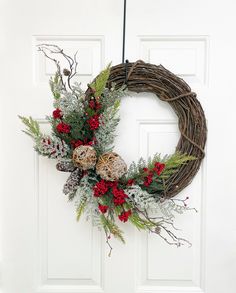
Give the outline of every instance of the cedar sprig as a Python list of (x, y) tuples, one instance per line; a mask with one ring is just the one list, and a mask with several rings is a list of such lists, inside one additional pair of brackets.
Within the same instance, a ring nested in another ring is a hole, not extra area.
[(147, 161), (142, 158), (139, 159), (138, 163), (132, 162), (127, 172), (126, 176), (126, 180), (133, 179), (138, 179), (142, 178), (146, 176), (146, 174), (143, 170), (144, 168), (148, 168), (150, 170), (154, 168), (156, 162), (160, 162), (165, 164), (165, 168), (160, 176), (162, 178), (167, 178), (174, 173), (183, 165), (192, 160), (196, 160), (196, 158), (192, 156), (186, 154), (182, 154), (178, 152), (175, 153), (171, 155), (162, 157), (159, 153), (155, 154), (152, 158), (150, 156)]
[(81, 216), (84, 212), (86, 207), (87, 201), (87, 197), (83, 196), (80, 200), (80, 202), (76, 209), (77, 219), (77, 221), (79, 221), (81, 217)]
[(105, 232), (108, 235), (112, 234), (115, 238), (119, 239), (121, 242), (125, 243), (125, 241), (123, 235), (123, 231), (111, 220), (103, 214), (101, 214), (100, 217), (101, 222)]
[(100, 97), (103, 92), (105, 87), (110, 74), (111, 63), (109, 63), (107, 67), (102, 71), (101, 72), (97, 77), (90, 85), (90, 86), (94, 91), (94, 96), (96, 97)]
[(43, 136), (40, 130), (39, 123), (31, 117), (27, 118), (28, 117), (18, 116), (25, 125), (26, 126), (26, 130), (21, 130), (25, 133), (31, 137), (35, 140)]

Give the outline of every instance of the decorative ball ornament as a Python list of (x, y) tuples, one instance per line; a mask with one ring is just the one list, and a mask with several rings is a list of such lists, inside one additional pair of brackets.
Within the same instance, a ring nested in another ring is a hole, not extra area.
[(83, 170), (87, 170), (93, 168), (96, 164), (97, 158), (95, 149), (91, 146), (89, 146), (81, 145), (83, 146), (79, 146), (74, 149), (72, 157), (74, 164), (78, 167)]
[(97, 163), (96, 167), (96, 171), (104, 180), (111, 181), (115, 181), (122, 177), (127, 171), (127, 166), (123, 159), (116, 153), (114, 152), (109, 152), (100, 156)]

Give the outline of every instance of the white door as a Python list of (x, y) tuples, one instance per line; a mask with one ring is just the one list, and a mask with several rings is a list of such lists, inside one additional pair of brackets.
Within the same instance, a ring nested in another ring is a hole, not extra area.
[[(34, 1), (26, 0), (18, 1), (8, 0), (1, 3), (1, 65), (1, 151), (2, 223), (2, 289), (4, 293), (82, 293), (86, 292), (123, 293), (165, 292), (234, 293), (236, 289), (235, 277), (236, 265), (236, 230), (235, 207), (236, 202), (235, 159), (236, 139), (233, 128), (236, 124), (235, 107), (235, 91), (236, 44), (234, 29), (236, 25), (234, 1), (223, 1), (203, 0), (193, 1), (149, 0), (143, 1), (127, 0), (127, 33), (126, 56), (131, 62), (139, 59), (164, 66), (185, 79), (198, 95), (207, 117), (209, 131), (206, 157), (202, 167), (190, 186), (181, 193), (180, 197), (190, 196), (190, 204), (199, 210), (197, 214), (189, 212), (176, 218), (177, 226), (183, 229), (180, 233), (193, 243), (191, 248), (185, 247), (177, 249), (168, 246), (158, 238), (137, 231), (128, 224), (122, 224), (126, 239), (126, 245), (113, 241), (113, 257), (108, 257), (104, 237), (84, 219), (78, 224), (75, 219), (75, 209), (73, 203), (68, 203), (61, 190), (67, 175), (55, 170), (55, 163), (37, 156), (33, 151), (31, 141), (20, 132), (23, 127), (16, 115), (31, 115), (39, 120), (43, 128), (48, 129), (44, 116), (52, 111), (52, 100), (47, 82), (55, 68), (36, 52), (36, 45), (40, 43), (51, 43), (59, 45), (70, 53), (78, 50), (79, 64), (79, 79), (85, 85), (110, 61), (116, 64), (121, 62), (123, 1), (107, 0), (98, 1), (82, 0), (55, 1), (49, 0)], [(152, 94), (140, 94), (124, 98), (121, 107), (121, 122), (117, 131), (116, 149), (128, 163), (156, 152), (173, 153), (179, 136), (176, 117), (170, 107), (154, 98)]]

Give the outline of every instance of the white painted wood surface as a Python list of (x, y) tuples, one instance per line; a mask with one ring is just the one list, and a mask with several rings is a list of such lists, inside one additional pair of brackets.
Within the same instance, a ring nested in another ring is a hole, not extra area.
[[(68, 203), (61, 190), (67, 176), (55, 170), (55, 162), (37, 156), (33, 151), (31, 141), (19, 131), (23, 128), (16, 114), (30, 115), (40, 120), (42, 127), (48, 129), (43, 117), (52, 111), (52, 100), (47, 81), (54, 70), (51, 64), (38, 54), (35, 46), (40, 43), (55, 43), (72, 53), (78, 49), (79, 65), (78, 79), (85, 85), (110, 61), (116, 64), (121, 62), (123, 1), (107, 0), (98, 1), (82, 0), (55, 1), (49, 0), (33, 1), (27, 0), (17, 1), (9, 0), (2, 3), (1, 16), (1, 71), (1, 172), (2, 202), (1, 206), (2, 222), (2, 259), (3, 293), (80, 293), (88, 292), (119, 293), (170, 293), (194, 292), (203, 293), (234, 293), (236, 289), (235, 277), (236, 265), (236, 227), (235, 208), (236, 200), (235, 161), (236, 138), (234, 128), (236, 124), (235, 107), (235, 91), (236, 44), (234, 29), (236, 25), (234, 1), (227, 0), (223, 3), (210, 0), (189, 1), (153, 0), (141, 1), (127, 0), (127, 58), (131, 61), (140, 60), (163, 65), (186, 80), (197, 93), (206, 113), (209, 131), (206, 159), (196, 178), (179, 196), (190, 196), (190, 204), (198, 209), (198, 214), (190, 213), (176, 217), (177, 225), (183, 229), (179, 232), (193, 243), (193, 247), (176, 249), (168, 246), (158, 238), (138, 232), (130, 224), (120, 224), (126, 235), (126, 245), (113, 241), (114, 252), (111, 258), (107, 258), (107, 249), (102, 235), (84, 219), (78, 224), (75, 219), (75, 209), (73, 203)], [(121, 121), (117, 131), (116, 149), (128, 163), (142, 156), (146, 157), (158, 151), (164, 154), (173, 152), (179, 136), (176, 116), (169, 106), (158, 100), (152, 94), (134, 94), (121, 100)]]

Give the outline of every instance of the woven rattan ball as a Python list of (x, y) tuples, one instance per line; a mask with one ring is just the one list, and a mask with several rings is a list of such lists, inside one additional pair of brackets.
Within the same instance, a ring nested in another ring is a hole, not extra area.
[(81, 145), (83, 146), (76, 147), (73, 152), (73, 160), (76, 166), (80, 168), (81, 169), (85, 170), (93, 168), (96, 164), (97, 158), (95, 149), (91, 146), (87, 146)]
[(96, 167), (96, 171), (101, 177), (102, 178), (108, 181), (115, 181), (117, 180), (125, 174), (127, 170), (127, 166), (123, 159), (116, 153), (114, 152), (108, 152), (99, 157)]

